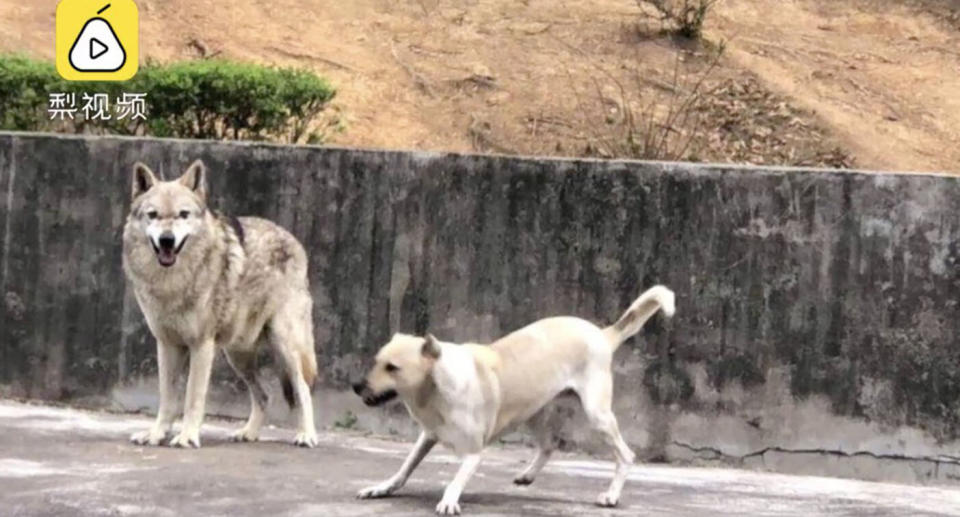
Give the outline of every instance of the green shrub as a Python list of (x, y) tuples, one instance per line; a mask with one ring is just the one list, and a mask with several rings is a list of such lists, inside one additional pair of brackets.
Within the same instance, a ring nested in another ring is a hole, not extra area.
[(49, 92), (53, 89), (57, 75), (53, 65), (17, 56), (0, 58), (0, 129), (45, 130), (50, 122), (46, 110)]
[[(146, 64), (131, 81), (90, 83), (63, 81), (50, 64), (22, 57), (0, 56), (0, 129), (102, 133), (190, 138), (276, 140), (289, 142), (322, 141), (327, 124), (319, 119), (336, 92), (325, 80), (306, 70), (273, 67), (219, 60), (188, 61), (164, 65)], [(82, 107), (81, 94), (106, 93), (112, 103), (123, 93), (146, 93), (147, 120), (118, 119), (115, 115), (111, 120), (85, 120), (79, 110), (73, 120), (52, 121), (48, 112), (50, 93), (75, 93), (77, 109)]]

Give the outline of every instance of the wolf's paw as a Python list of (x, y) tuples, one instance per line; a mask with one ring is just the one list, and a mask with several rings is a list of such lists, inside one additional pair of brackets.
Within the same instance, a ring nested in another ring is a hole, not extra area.
[(619, 494), (611, 494), (610, 491), (602, 494), (597, 498), (596, 503), (597, 506), (604, 507), (608, 508), (617, 506), (619, 498)]
[(294, 439), (294, 444), (299, 447), (312, 448), (316, 446), (318, 442), (318, 439), (316, 433), (312, 431), (308, 432), (298, 432)]
[(151, 428), (150, 430), (135, 433), (131, 435), (130, 440), (133, 443), (140, 445), (146, 445), (157, 446), (165, 439), (166, 433), (161, 430)]
[(449, 501), (441, 500), (436, 507), (435, 511), (437, 515), (460, 515), (461, 511), (459, 503), (456, 501)]
[(397, 488), (394, 484), (388, 481), (377, 485), (360, 490), (356, 496), (359, 499), (382, 498), (391, 495)]
[(245, 427), (231, 433), (230, 439), (235, 442), (255, 442), (259, 440), (259, 431), (254, 431)]
[(535, 479), (534, 477), (525, 474), (521, 474), (514, 478), (513, 483), (520, 486), (524, 486), (529, 485), (533, 483)]
[(169, 446), (181, 448), (200, 448), (200, 444), (199, 431), (183, 430), (169, 442)]

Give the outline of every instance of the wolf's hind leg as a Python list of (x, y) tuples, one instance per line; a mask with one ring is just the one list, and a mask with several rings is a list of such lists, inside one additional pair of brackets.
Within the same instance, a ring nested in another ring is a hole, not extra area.
[(317, 445), (317, 436), (315, 428), (311, 391), (311, 385), (316, 375), (316, 362), (313, 344), (311, 313), (311, 302), (308, 292), (292, 294), (285, 303), (270, 320), (268, 328), (270, 342), (280, 362), (284, 365), (287, 379), (293, 390), (291, 404), (298, 406), (298, 429), (294, 442), (296, 446), (313, 447)]
[(262, 384), (258, 374), (256, 350), (250, 351), (225, 350), (225, 355), (230, 365), (246, 385), (250, 399), (251, 409), (249, 417), (244, 427), (233, 433), (230, 437), (235, 441), (250, 442), (259, 440), (260, 430), (264, 420), (265, 410), (268, 403), (268, 395)]

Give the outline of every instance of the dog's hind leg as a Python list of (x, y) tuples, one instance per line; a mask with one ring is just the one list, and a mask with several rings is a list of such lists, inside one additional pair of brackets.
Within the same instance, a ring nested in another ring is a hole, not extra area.
[(635, 459), (635, 455), (623, 439), (619, 430), (617, 420), (611, 409), (612, 399), (612, 377), (608, 370), (591, 376), (583, 389), (577, 390), (587, 417), (592, 427), (603, 435), (605, 441), (613, 450), (616, 461), (616, 471), (607, 491), (599, 496), (596, 502), (601, 507), (612, 507), (617, 505), (630, 468)]
[(262, 384), (258, 373), (256, 357), (256, 351), (233, 351), (225, 349), (224, 351), (228, 362), (245, 384), (250, 396), (251, 411), (245, 426), (232, 434), (231, 438), (235, 441), (251, 442), (259, 439), (260, 430), (264, 420), (265, 409), (268, 403), (268, 395)]
[(533, 434), (537, 448), (535, 456), (525, 469), (513, 481), (515, 485), (528, 485), (534, 482), (537, 475), (549, 460), (555, 447), (555, 441), (554, 432), (550, 425), (549, 417), (555, 409), (548, 405), (542, 409), (527, 421), (527, 425)]
[(307, 380), (313, 381), (316, 372), (315, 353), (312, 346), (313, 342), (309, 293), (294, 293), (270, 320), (268, 328), (271, 345), (284, 366), (288, 381), (292, 388), (293, 394), (292, 401), (296, 405), (299, 412), (298, 430), (294, 442), (296, 446), (313, 447), (317, 445), (317, 436), (315, 427), (311, 394), (311, 387)]

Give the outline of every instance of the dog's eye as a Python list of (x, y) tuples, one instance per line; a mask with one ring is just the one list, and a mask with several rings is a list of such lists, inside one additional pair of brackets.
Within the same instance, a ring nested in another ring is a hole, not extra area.
[(146, 213), (149, 219), (153, 220), (157, 219), (158, 215), (158, 213), (156, 210), (152, 210)]
[(388, 363), (387, 365), (386, 363), (385, 370), (388, 372), (394, 372), (400, 369), (397, 366), (392, 363)]
[(190, 212), (187, 210), (181, 210), (179, 213), (179, 217), (182, 219), (186, 219), (190, 216)]

